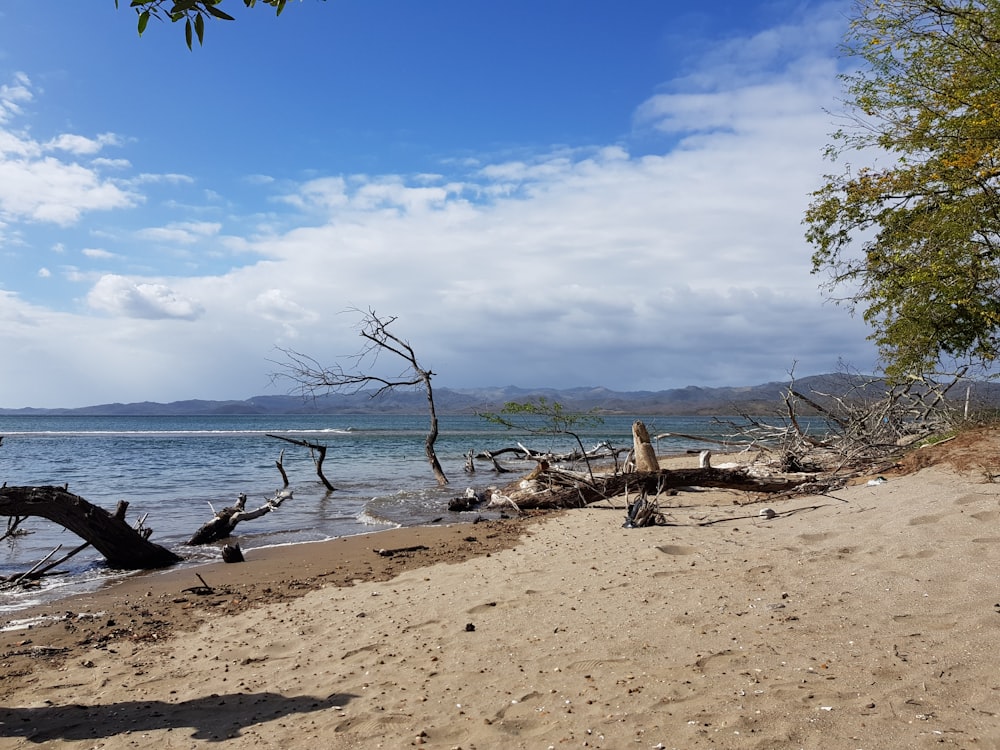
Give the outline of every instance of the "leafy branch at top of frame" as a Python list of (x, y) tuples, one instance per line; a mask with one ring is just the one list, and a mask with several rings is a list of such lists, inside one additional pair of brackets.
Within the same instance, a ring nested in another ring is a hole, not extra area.
[[(193, 42), (196, 37), (199, 45), (203, 45), (206, 19), (233, 21), (234, 17), (219, 8), (223, 0), (131, 0), (130, 7), (134, 9), (138, 17), (137, 27), (140, 37), (144, 33), (151, 19), (163, 21), (184, 22), (185, 41), (189, 49), (193, 49)], [(280, 16), (289, 0), (242, 0), (245, 8), (253, 8), (259, 2), (275, 9), (276, 16)], [(116, 9), (120, 4), (120, 0), (115, 0)]]

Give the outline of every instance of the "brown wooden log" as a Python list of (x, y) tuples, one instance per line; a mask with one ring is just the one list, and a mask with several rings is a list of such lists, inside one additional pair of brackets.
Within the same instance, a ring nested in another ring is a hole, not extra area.
[(541, 477), (531, 490), (525, 490), (516, 485), (509, 486), (506, 492), (521, 510), (578, 507), (624, 494), (627, 488), (630, 492), (645, 492), (653, 494), (666, 490), (689, 486), (719, 488), (768, 493), (789, 491), (800, 485), (815, 481), (815, 477), (755, 477), (745, 469), (690, 468), (685, 469), (633, 472), (595, 477), (593, 481), (580, 479), (568, 483), (562, 475), (558, 483), (552, 482), (545, 490), (545, 478)]
[(28, 516), (45, 518), (65, 528), (88, 542), (102, 554), (111, 567), (132, 570), (166, 567), (181, 561), (179, 556), (163, 547), (151, 542), (122, 519), (128, 503), (121, 503), (114, 514), (68, 491), (65, 487), (47, 486), (0, 487), (0, 516)]
[(226, 507), (216, 512), (212, 519), (199, 528), (195, 533), (185, 544), (189, 546), (197, 546), (211, 543), (229, 538), (233, 533), (237, 525), (241, 522), (255, 519), (263, 516), (278, 508), (284, 501), (292, 497), (292, 492), (288, 490), (281, 490), (267, 500), (265, 504), (253, 510), (245, 510), (247, 496), (241, 492), (235, 505)]
[[(275, 434), (269, 433), (265, 436), (308, 448), (313, 456), (314, 463), (317, 475), (323, 484), (329, 492), (335, 492), (336, 488), (332, 485), (326, 477), (323, 471), (323, 465), (326, 455), (327, 447), (320, 443), (292, 438)], [(281, 474), (285, 476), (283, 469)]]

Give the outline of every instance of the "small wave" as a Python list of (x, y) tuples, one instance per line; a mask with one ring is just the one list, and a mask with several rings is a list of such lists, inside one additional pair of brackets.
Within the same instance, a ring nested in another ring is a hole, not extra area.
[(402, 524), (385, 519), (372, 514), (367, 509), (356, 515), (356, 521), (367, 526), (378, 526), (392, 528), (400, 528)]

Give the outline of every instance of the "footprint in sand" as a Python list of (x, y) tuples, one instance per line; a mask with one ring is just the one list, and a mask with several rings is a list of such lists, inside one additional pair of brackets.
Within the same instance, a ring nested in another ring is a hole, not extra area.
[(375, 717), (353, 717), (335, 725), (334, 731), (338, 733), (348, 731), (357, 732), (366, 735), (378, 735), (383, 728), (387, 725), (404, 723), (411, 718), (400, 714), (386, 714)]
[(611, 658), (607, 659), (591, 659), (574, 662), (567, 666), (568, 670), (590, 673), (609, 664), (626, 662), (628, 660), (624, 658)]
[(988, 522), (995, 521), (1000, 515), (997, 511), (985, 511), (971, 514), (971, 517), (982, 522)]
[(955, 500), (953, 504), (960, 505), (965, 505), (977, 502), (983, 499), (982, 495), (976, 494), (967, 494)]
[(798, 538), (809, 544), (812, 544), (824, 541), (836, 535), (836, 532), (823, 532), (825, 533), (803, 534), (798, 535)]
[(723, 651), (707, 655), (698, 659), (694, 664), (695, 668), (702, 673), (706, 675), (711, 674), (726, 674), (737, 669), (742, 665), (746, 663), (748, 656), (744, 653), (739, 653), (728, 649)]
[(692, 555), (698, 553), (698, 549), (693, 547), (678, 545), (662, 545), (656, 547), (657, 550), (666, 554), (674, 556)]
[(902, 554), (897, 556), (897, 559), (926, 559), (931, 557), (935, 554), (934, 550), (928, 549), (924, 549), (911, 554), (911, 553)]
[(909, 525), (922, 525), (936, 523), (940, 521), (947, 514), (939, 514), (935, 515), (916, 516), (908, 521)]

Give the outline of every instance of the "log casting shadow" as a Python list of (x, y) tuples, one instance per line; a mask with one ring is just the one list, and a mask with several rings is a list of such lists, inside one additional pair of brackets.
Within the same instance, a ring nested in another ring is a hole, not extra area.
[(16, 737), (37, 743), (55, 740), (82, 740), (113, 736), (121, 733), (190, 727), (194, 730), (192, 737), (210, 741), (221, 741), (237, 736), (246, 727), (293, 714), (313, 712), (346, 705), (357, 696), (350, 694), (334, 694), (324, 698), (309, 696), (287, 697), (274, 693), (257, 693), (214, 695), (176, 703), (160, 701), (135, 701), (89, 706), (77, 704), (28, 708), (0, 708), (0, 737)]

